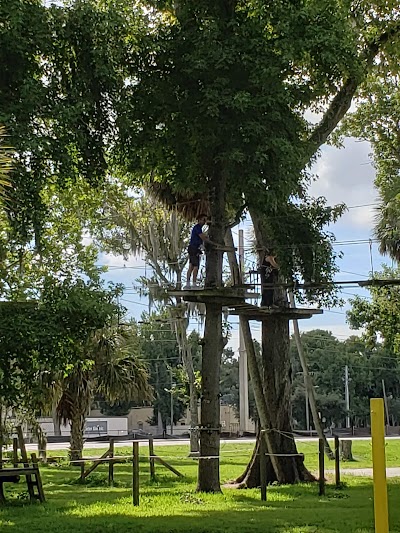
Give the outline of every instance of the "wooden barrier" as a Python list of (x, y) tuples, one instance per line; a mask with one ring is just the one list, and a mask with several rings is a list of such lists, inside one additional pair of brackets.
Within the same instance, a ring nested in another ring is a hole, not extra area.
[(132, 480), (133, 504), (135, 506), (139, 506), (139, 442), (134, 440), (133, 445), (133, 457)]
[(259, 446), (260, 464), (260, 477), (261, 497), (261, 501), (267, 501), (267, 488), (266, 465), (266, 445), (263, 433), (261, 435)]
[(155, 472), (154, 450), (154, 443), (153, 438), (149, 438), (149, 456), (150, 476), (150, 480), (153, 481), (156, 479)]
[(167, 462), (158, 456), (154, 452), (154, 443), (152, 437), (149, 441), (149, 450), (150, 472), (150, 476), (153, 481), (156, 478), (155, 473), (155, 462), (159, 463), (179, 477), (184, 477), (182, 473), (181, 473), (175, 468)]
[[(3, 488), (3, 484), (7, 482), (18, 483), (21, 477), (25, 477), (30, 500), (38, 499), (41, 503), (45, 501), (45, 497), (37, 458), (34, 452), (31, 456), (31, 460), (28, 459), (22, 429), (19, 425), (16, 429), (18, 438), (13, 440), (13, 459), (12, 457), (13, 468), (3, 468), (2, 449), (2, 443), (0, 443), (0, 502), (3, 503), (6, 501)], [(18, 446), (21, 451), (21, 462), (18, 457)], [(35, 494), (35, 488), (37, 488), (37, 494)], [(22, 463), (22, 467), (18, 466)]]
[[(99, 465), (104, 463), (103, 459), (107, 459), (109, 457), (110, 449), (108, 449), (100, 458), (93, 461), (93, 463), (87, 470), (82, 472), (82, 466), (81, 469), (81, 474), (80, 479), (83, 480), (91, 474)], [(80, 459), (84, 462), (80, 464), (84, 464), (85, 459), (83, 457), (82, 459)]]
[(340, 475), (340, 448), (339, 437), (335, 435), (334, 439), (334, 443), (335, 463), (335, 484), (338, 489), (341, 486)]
[(324, 441), (323, 439), (319, 439), (319, 495), (321, 496), (325, 495), (325, 466), (324, 457), (325, 459), (324, 452)]
[(114, 461), (112, 460), (114, 457), (114, 439), (110, 439), (109, 456), (110, 460), (108, 464), (108, 485), (112, 485), (114, 481)]

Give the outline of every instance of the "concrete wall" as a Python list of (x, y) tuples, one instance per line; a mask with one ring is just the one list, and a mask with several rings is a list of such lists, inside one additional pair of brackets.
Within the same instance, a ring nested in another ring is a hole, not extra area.
[[(93, 437), (101, 435), (120, 436), (126, 435), (136, 430), (141, 430), (149, 434), (158, 435), (162, 435), (162, 427), (152, 426), (148, 422), (153, 416), (153, 407), (139, 407), (137, 408), (132, 408), (127, 416), (115, 417), (109, 417), (101, 415), (100, 411), (92, 410), (90, 415), (86, 420), (86, 426), (85, 437)], [(221, 405), (221, 415), (220, 420), (222, 432), (234, 435), (239, 434), (239, 420), (233, 407), (229, 405)], [(189, 435), (190, 431), (190, 414), (188, 410), (185, 415), (178, 423), (174, 425), (173, 431), (175, 436), (185, 435)], [(40, 424), (49, 437), (54, 435), (54, 429), (52, 417), (44, 417), (39, 419)], [(62, 436), (70, 436), (70, 425), (61, 426)], [(255, 431), (254, 423), (249, 421), (248, 427), (251, 431)], [(166, 432), (170, 433), (169, 425)]]
[[(128, 431), (128, 417), (106, 417), (102, 416), (96, 417), (90, 417), (86, 418), (85, 431), (84, 436), (86, 437), (103, 435), (118, 436), (127, 435)], [(48, 436), (54, 436), (54, 427), (52, 418), (48, 417), (39, 418), (39, 423)], [(62, 436), (70, 436), (70, 424), (66, 425), (61, 425), (61, 432)]]

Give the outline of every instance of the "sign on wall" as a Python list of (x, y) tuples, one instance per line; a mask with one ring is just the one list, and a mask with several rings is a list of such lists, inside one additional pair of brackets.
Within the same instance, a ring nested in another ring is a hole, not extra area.
[(85, 426), (84, 433), (97, 434), (107, 434), (108, 425), (107, 421), (94, 421), (89, 422), (86, 422)]

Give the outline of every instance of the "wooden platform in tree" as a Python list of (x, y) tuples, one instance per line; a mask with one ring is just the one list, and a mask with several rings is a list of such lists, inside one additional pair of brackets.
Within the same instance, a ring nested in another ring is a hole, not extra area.
[(228, 306), (229, 314), (234, 315), (240, 315), (244, 316), (250, 320), (259, 321), (267, 320), (272, 316), (277, 316), (291, 320), (308, 319), (315, 315), (322, 314), (324, 310), (318, 309), (292, 308), (285, 307), (277, 308), (260, 307), (243, 302), (241, 303), (233, 304)]
[(248, 292), (245, 287), (222, 287), (220, 288), (204, 288), (181, 290), (169, 290), (168, 295), (181, 298), (185, 301), (199, 303), (214, 303), (219, 305), (228, 306), (235, 303), (242, 303), (247, 298), (257, 298), (261, 295), (253, 292)]

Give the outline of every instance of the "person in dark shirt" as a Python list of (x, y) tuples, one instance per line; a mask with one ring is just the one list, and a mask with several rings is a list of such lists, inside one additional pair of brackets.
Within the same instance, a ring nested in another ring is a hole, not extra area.
[(276, 280), (277, 271), (279, 268), (275, 257), (267, 252), (265, 255), (263, 260), (259, 269), (261, 280), (261, 292), (262, 296), (261, 305), (263, 307), (274, 307), (274, 287), (267, 287), (266, 284), (273, 284)]
[(187, 274), (186, 284), (185, 288), (190, 288), (190, 281), (192, 277), (193, 286), (196, 286), (198, 273), (200, 262), (200, 257), (202, 253), (201, 248), (200, 248), (204, 241), (209, 241), (208, 237), (203, 231), (203, 227), (206, 223), (207, 219), (207, 215), (203, 214), (199, 214), (197, 221), (197, 224), (192, 228), (189, 246), (188, 248), (189, 262), (189, 266)]

